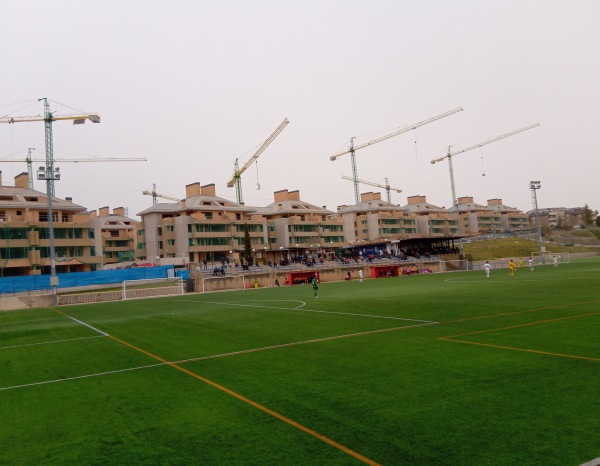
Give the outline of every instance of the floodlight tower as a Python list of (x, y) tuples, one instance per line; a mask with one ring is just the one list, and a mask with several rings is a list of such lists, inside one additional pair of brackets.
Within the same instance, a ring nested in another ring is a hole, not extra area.
[(538, 207), (537, 196), (536, 191), (541, 188), (541, 181), (530, 181), (530, 185), (532, 200), (532, 204), (534, 209), (536, 221), (537, 235), (538, 242), (540, 247), (542, 264), (545, 264), (545, 254), (544, 256), (545, 249), (543, 245), (542, 239), (541, 228), (540, 215)]

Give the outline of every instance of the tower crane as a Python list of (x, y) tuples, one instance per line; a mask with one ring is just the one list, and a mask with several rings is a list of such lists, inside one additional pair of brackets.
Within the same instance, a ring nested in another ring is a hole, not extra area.
[(33, 150), (35, 150), (35, 148), (28, 148), (28, 153), (26, 159), (28, 170), (29, 186), (30, 190), (34, 188), (33, 183), (33, 174), (32, 163), (32, 159), (31, 155)]
[(100, 115), (94, 114), (56, 116), (50, 111), (50, 107), (47, 98), (42, 98), (37, 101), (44, 101), (44, 116), (24, 117), (12, 117), (4, 116), (0, 117), (0, 123), (30, 122), (37, 121), (44, 121), (45, 133), (45, 151), (46, 155), (45, 166), (43, 173), (38, 172), (38, 179), (44, 179), (46, 182), (48, 202), (48, 225), (50, 249), (50, 284), (52, 288), (52, 304), (56, 307), (58, 300), (57, 295), (58, 279), (56, 272), (54, 238), (53, 216), (52, 205), (52, 199), (55, 194), (54, 181), (60, 179), (60, 174), (56, 171), (54, 166), (53, 147), (52, 125), (53, 121), (66, 120), (72, 120), (74, 124), (83, 124), (88, 119), (94, 123), (100, 123)]
[(52, 123), (55, 121), (72, 120), (74, 124), (83, 124), (87, 119), (95, 123), (100, 123), (100, 116), (95, 113), (88, 114), (68, 115), (56, 116), (50, 110), (50, 106), (47, 98), (41, 98), (37, 101), (44, 101), (44, 115), (15, 117), (11, 116), (4, 116), (0, 117), (0, 123), (34, 122), (43, 121), (45, 128), (45, 146), (46, 160), (45, 172), (47, 175), (47, 189), (49, 197), (55, 195), (54, 183), (55, 175), (53, 151), (53, 146)]
[[(72, 163), (103, 162), (144, 162), (148, 160), (146, 158), (126, 157), (125, 158), (107, 157), (77, 158), (66, 158), (58, 157), (54, 158), (54, 162), (67, 163)], [(29, 148), (26, 159), (0, 159), (0, 163), (7, 162), (18, 162), (20, 163), (25, 162), (27, 163), (29, 179), (29, 185), (30, 189), (33, 189), (33, 171), (32, 166), (33, 162), (45, 162), (45, 159), (33, 158), (31, 156), (31, 152), (35, 148)]]
[(448, 146), (448, 151), (445, 156), (432, 160), (431, 165), (447, 159), (449, 168), (452, 197), (453, 205), (458, 209), (455, 188), (453, 169), (452, 157), (470, 150), (478, 148), (488, 144), (525, 131), (540, 126), (539, 122), (520, 129), (492, 138), (476, 144), (454, 152), (450, 151), (452, 146)]
[(257, 160), (260, 155), (271, 143), (285, 127), (289, 122), (286, 117), (281, 124), (276, 129), (263, 143), (240, 170), (237, 157), (234, 164), (234, 173), (232, 179), (227, 183), (227, 187), (231, 187), (235, 186), (236, 190), (236, 202), (243, 205), (242, 189), (241, 182), (241, 175), (251, 164)]
[(462, 106), (457, 108), (423, 121), (401, 128), (391, 133), (356, 146), (354, 146), (354, 136), (350, 141), (350, 148), (329, 157), (331, 161), (335, 161), (340, 156), (350, 153), (351, 157), (352, 170), (355, 194), (355, 202), (359, 204), (359, 192), (356, 162), (355, 157), (355, 152), (360, 149), (364, 148), (409, 131), (446, 117), (463, 110)]
[(156, 184), (153, 184), (153, 188), (152, 191), (145, 190), (141, 193), (144, 195), (148, 195), (152, 196), (153, 201), (153, 205), (157, 205), (157, 198), (162, 198), (174, 201), (180, 201), (180, 199), (166, 195), (157, 193), (156, 190)]
[[(368, 185), (382, 188), (386, 189), (387, 197), (387, 202), (391, 204), (391, 196), (390, 191), (393, 190), (398, 193), (403, 191), (399, 188), (395, 188), (390, 186), (387, 178), (385, 178), (385, 185), (359, 179), (356, 180), (360, 183)], [(354, 181), (354, 177), (345, 176), (345, 175), (341, 177), (346, 180)]]

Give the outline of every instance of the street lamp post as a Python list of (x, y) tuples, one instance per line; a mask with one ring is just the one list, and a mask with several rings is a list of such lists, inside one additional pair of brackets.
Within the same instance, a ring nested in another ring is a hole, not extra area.
[(541, 258), (542, 264), (545, 264), (545, 249), (543, 245), (542, 238), (540, 216), (538, 207), (537, 196), (536, 191), (541, 188), (541, 181), (530, 181), (530, 187), (532, 194), (532, 202), (535, 214), (537, 231), (537, 237), (540, 248), (541, 254)]
[(53, 205), (52, 194), (54, 191), (54, 181), (60, 180), (60, 169), (50, 164), (46, 167), (39, 167), (37, 175), (37, 179), (46, 181), (47, 188), (48, 208), (49, 239), (50, 245), (51, 274), (50, 279), (50, 284), (52, 288), (52, 305), (56, 307), (58, 303), (57, 296), (58, 278), (56, 274), (55, 249), (54, 239), (53, 218)]

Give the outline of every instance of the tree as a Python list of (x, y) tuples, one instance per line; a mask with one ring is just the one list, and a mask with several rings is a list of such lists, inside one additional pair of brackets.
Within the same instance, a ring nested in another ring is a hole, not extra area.
[(584, 223), (587, 225), (592, 225), (593, 223), (593, 212), (589, 207), (587, 204), (584, 207)]
[(245, 223), (244, 226), (244, 255), (246, 262), (249, 266), (253, 266), (253, 260), (251, 242), (250, 236), (247, 223)]

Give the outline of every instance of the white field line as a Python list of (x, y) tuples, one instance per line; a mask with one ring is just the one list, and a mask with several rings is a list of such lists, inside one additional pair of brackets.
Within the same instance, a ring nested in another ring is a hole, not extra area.
[(42, 342), (26, 344), (0, 347), (0, 350), (15, 348), (28, 347), (41, 345), (45, 345), (59, 343), (69, 342), (81, 340), (100, 338), (106, 337), (108, 335), (95, 335), (97, 336), (84, 337), (68, 339)]
[(92, 330), (93, 331), (98, 333), (102, 335), (103, 336), (109, 336), (108, 334), (98, 329), (71, 316), (64, 314), (65, 316), (74, 321)]
[(172, 364), (179, 364), (219, 358), (257, 352), (303, 345), (318, 343), (322, 342), (355, 337), (401, 330), (426, 326), (437, 325), (439, 322), (429, 322), (413, 325), (368, 331), (321, 338), (295, 342), (285, 343), (281, 344), (244, 350), (216, 355), (206, 356), (181, 360), (172, 362)]
[(0, 387), (0, 391), (4, 391), (8, 390), (32, 387), (37, 386), (55, 383), (70, 381), (103, 376), (144, 369), (165, 365), (167, 363), (159, 363), (150, 365), (124, 369), (84, 375), (71, 377), (25, 384), (6, 387)]
[(173, 365), (234, 356), (245, 354), (279, 349), (289, 347), (311, 344), (334, 340), (395, 331), (433, 325), (437, 324), (437, 322), (432, 322), (409, 326), (397, 327), (335, 336), (309, 340), (287, 343), (232, 352), (186, 359), (182, 360), (154, 364), (117, 370), (71, 377), (5, 387), (0, 387), (0, 391), (25, 388), (49, 384), (103, 376), (169, 365)]
[[(523, 267), (523, 270), (517, 273), (515, 277), (516, 281), (508, 278), (507, 269), (495, 269), (501, 271), (505, 271), (504, 273), (498, 272), (494, 275), (494, 270), (491, 271), (490, 280), (487, 280), (481, 271), (480, 279), (472, 280), (473, 279), (450, 278), (444, 280), (445, 282), (464, 283), (478, 283), (485, 281), (500, 283), (511, 283), (515, 281), (524, 282), (540, 282), (555, 281), (576, 280), (592, 278), (597, 278), (598, 274), (591, 274), (589, 273), (600, 269), (587, 270), (578, 275), (565, 277), (565, 276), (556, 277), (552, 276), (555, 272), (554, 268), (550, 268), (532, 272), (527, 269), (527, 267)], [(494, 276), (501, 278), (499, 281), (494, 281)], [(529, 278), (523, 278), (523, 276), (527, 276)]]
[(394, 317), (390, 316), (383, 316), (375, 315), (328, 311), (292, 308), (283, 308), (271, 306), (261, 306), (233, 303), (213, 302), (205, 301), (183, 300), (177, 300), (177, 302), (185, 302), (201, 304), (210, 304), (231, 306), (238, 307), (246, 307), (266, 309), (307, 312), (329, 314), (354, 316), (381, 319), (399, 320), (401, 321), (420, 322), (426, 324), (434, 324), (439, 323), (434, 321)]
[[(299, 303), (299, 305), (291, 309), (298, 309), (304, 307), (307, 303), (303, 301), (297, 300), (267, 300), (270, 302), (286, 302)], [(246, 300), (246, 302), (265, 302), (265, 300)]]
[(580, 465), (581, 466), (599, 466), (600, 464), (600, 458), (597, 458), (595, 459)]

